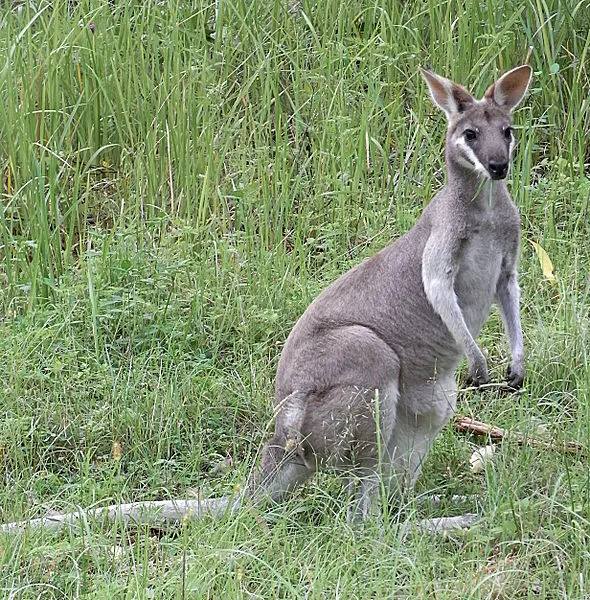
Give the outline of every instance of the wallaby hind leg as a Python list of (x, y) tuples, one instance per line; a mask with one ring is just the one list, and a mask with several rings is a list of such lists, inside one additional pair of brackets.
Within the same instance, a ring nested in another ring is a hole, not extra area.
[(257, 506), (269, 501), (274, 502), (280, 502), (299, 485), (304, 483), (315, 471), (308, 467), (294, 451), (285, 451), (283, 446), (279, 446), (273, 438), (263, 446), (261, 457), (261, 467), (251, 475), (245, 489), (234, 501), (231, 507), (231, 513), (237, 512), (244, 502), (250, 502)]
[(295, 391), (284, 399), (275, 409), (275, 435), (264, 445), (261, 455), (260, 468), (258, 472), (251, 480), (247, 487), (246, 496), (252, 501), (258, 503), (268, 499), (278, 502), (298, 485), (305, 482), (315, 471), (315, 463), (304, 460), (303, 439), (302, 433), (308, 399), (307, 394)]
[(379, 465), (372, 464), (371, 466), (357, 467), (349, 477), (348, 490), (349, 496), (353, 497), (353, 500), (347, 511), (347, 522), (352, 523), (361, 522), (372, 516), (379, 514), (380, 501), (381, 497), (380, 490), (381, 476)]
[(307, 481), (314, 472), (294, 452), (285, 452), (282, 447), (273, 446), (273, 439), (263, 447), (260, 469), (248, 484), (246, 496), (256, 504), (269, 500), (279, 502), (297, 486)]
[(387, 479), (393, 467), (392, 462), (393, 457), (390, 453), (390, 441), (395, 428), (397, 407), (399, 394), (397, 380), (385, 390), (377, 390), (369, 392), (373, 395), (373, 406), (372, 425), (364, 432), (360, 432), (356, 450), (352, 455), (353, 468), (348, 485), (349, 495), (354, 497), (353, 502), (347, 513), (347, 520), (351, 522), (364, 520), (370, 516), (378, 514), (381, 500), (381, 485), (383, 478)]
[[(455, 411), (457, 390), (454, 375), (450, 375), (435, 382), (407, 387), (400, 398), (395, 425), (388, 446), (388, 453), (392, 457), (389, 481), (389, 494), (396, 497), (413, 488), (421, 472), (422, 466), (437, 435), (452, 417)], [(413, 407), (420, 407), (422, 411), (418, 412)], [(429, 407), (425, 412), (424, 407)]]

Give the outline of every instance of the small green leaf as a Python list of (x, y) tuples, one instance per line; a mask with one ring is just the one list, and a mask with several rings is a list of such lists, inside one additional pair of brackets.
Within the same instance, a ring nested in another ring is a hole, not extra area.
[(554, 74), (558, 73), (560, 68), (558, 63), (553, 63), (550, 68), (552, 74)]

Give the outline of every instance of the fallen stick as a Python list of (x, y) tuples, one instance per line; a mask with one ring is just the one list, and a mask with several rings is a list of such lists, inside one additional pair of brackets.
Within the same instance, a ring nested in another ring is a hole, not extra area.
[(553, 440), (543, 440), (526, 435), (517, 431), (509, 431), (490, 424), (472, 419), (466, 416), (457, 416), (455, 419), (455, 429), (462, 432), (468, 432), (476, 434), (489, 436), (492, 440), (499, 441), (506, 439), (515, 439), (519, 445), (530, 445), (528, 446), (562, 451), (575, 454), (585, 454), (586, 450), (582, 444), (576, 441), (560, 442)]

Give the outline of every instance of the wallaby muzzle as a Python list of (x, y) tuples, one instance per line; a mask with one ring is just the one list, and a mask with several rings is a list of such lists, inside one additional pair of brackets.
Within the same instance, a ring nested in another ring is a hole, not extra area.
[(491, 179), (496, 180), (501, 180), (506, 178), (508, 172), (509, 166), (509, 162), (507, 161), (503, 162), (489, 161), (487, 167), (487, 169), (490, 175)]

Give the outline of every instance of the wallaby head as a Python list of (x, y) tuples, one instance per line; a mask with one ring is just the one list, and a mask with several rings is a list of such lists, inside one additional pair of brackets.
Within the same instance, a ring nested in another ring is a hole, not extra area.
[(488, 88), (482, 99), (478, 101), (463, 87), (428, 70), (421, 71), (435, 104), (447, 114), (448, 124), (446, 156), (450, 178), (455, 174), (470, 172), (487, 179), (502, 180), (507, 176), (514, 142), (511, 124), (511, 113), (524, 97), (530, 82), (532, 71), (531, 66), (523, 65), (508, 72)]

